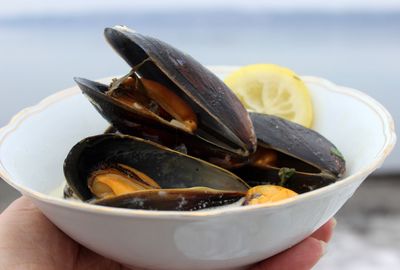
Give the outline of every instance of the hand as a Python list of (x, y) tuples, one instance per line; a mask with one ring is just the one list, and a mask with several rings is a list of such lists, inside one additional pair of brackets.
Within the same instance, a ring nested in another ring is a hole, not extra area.
[[(13, 202), (0, 216), (0, 269), (58, 270), (59, 269), (74, 270), (85, 269), (105, 269), (109, 270), (118, 269), (127, 269), (118, 263), (97, 254), (80, 245), (66, 235), (56, 227), (25, 197), (23, 197)], [(318, 230), (311, 236), (295, 246), (258, 264), (251, 268), (251, 270), (273, 270), (278, 269), (283, 270), (288, 269), (303, 270), (310, 269), (319, 259), (324, 253), (325, 244), (330, 240), (335, 223), (332, 219)]]

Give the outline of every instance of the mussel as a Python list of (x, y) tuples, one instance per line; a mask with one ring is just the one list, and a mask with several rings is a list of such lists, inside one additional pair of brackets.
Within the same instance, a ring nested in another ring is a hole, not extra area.
[(177, 138), (190, 149), (191, 155), (198, 156), (204, 159), (212, 159), (221, 166), (228, 167), (232, 166), (229, 160), (244, 160), (256, 150), (256, 139), (249, 115), (241, 103), (227, 86), (217, 77), (193, 58), (166, 43), (154, 38), (137, 33), (125, 27), (105, 28), (105, 36), (107, 40), (120, 56), (131, 66), (131, 70), (127, 75), (114, 80), (109, 86), (81, 78), (74, 78), (78, 85), (91, 102), (104, 118), (122, 133), (141, 137), (158, 142), (162, 139), (169, 138), (170, 148)]
[(255, 113), (250, 113), (258, 141), (257, 152), (251, 156), (247, 165), (232, 171), (246, 181), (251, 186), (273, 184), (286, 187), (298, 193), (302, 193), (328, 185), (334, 182), (345, 173), (345, 161), (342, 155), (336, 147), (328, 140), (320, 134), (315, 131), (279, 117), (270, 115)]
[[(195, 210), (234, 202), (243, 197), (249, 186), (235, 175), (228, 171), (199, 159), (185, 155), (149, 141), (127, 135), (111, 134), (105, 134), (86, 138), (74, 146), (69, 153), (64, 164), (64, 173), (68, 184), (75, 196), (85, 201), (91, 201), (97, 204), (121, 207), (155, 210)], [(177, 203), (176, 198), (181, 199), (181, 204)]]

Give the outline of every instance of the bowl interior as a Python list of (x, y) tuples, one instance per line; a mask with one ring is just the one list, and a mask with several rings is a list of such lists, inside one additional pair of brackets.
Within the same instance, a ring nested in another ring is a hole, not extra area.
[[(20, 113), (10, 125), (2, 131), (4, 137), (0, 149), (0, 162), (10, 179), (16, 187), (24, 187), (35, 191), (53, 196), (61, 196), (61, 188), (64, 184), (63, 167), (63, 162), (67, 154), (74, 144), (86, 137), (102, 133), (108, 126), (107, 122), (100, 116), (76, 87), (56, 94), (34, 107)], [(375, 102), (365, 96), (347, 89), (338, 87), (326, 81), (311, 77), (304, 77), (312, 95), (315, 112), (313, 128), (333, 142), (343, 154), (347, 163), (346, 177), (370, 166), (382, 152), (388, 141), (388, 120), (383, 117), (385, 110), (370, 105)], [(233, 68), (212, 68), (220, 77), (224, 77)]]

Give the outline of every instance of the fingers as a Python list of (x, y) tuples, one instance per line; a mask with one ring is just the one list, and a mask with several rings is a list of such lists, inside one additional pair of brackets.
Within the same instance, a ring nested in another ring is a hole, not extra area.
[(332, 237), (333, 233), (333, 230), (336, 225), (336, 219), (332, 218), (320, 228), (311, 235), (311, 237), (312, 237), (325, 242), (329, 242)]
[(40, 211), (39, 211), (33, 203), (27, 198), (23, 196), (14, 201), (2, 212), (1, 216), (1, 220), (20, 217), (22, 215), (41, 215)]
[(4, 212), (9, 211), (23, 210), (23, 209), (27, 210), (34, 209), (36, 208), (32, 202), (27, 198), (23, 196), (21, 196), (21, 197), (17, 199), (10, 204), (7, 209), (4, 210)]
[(22, 197), (15, 201), (5, 210), (0, 218), (0, 269), (71, 269), (76, 255), (77, 245), (69, 237), (64, 234), (47, 219), (34, 205), (29, 199)]
[(292, 269), (301, 270), (309, 270), (315, 265), (325, 252), (326, 243), (313, 237), (309, 237), (298, 244), (289, 249), (274, 256), (256, 265), (252, 270), (294, 270)]
[(256, 265), (252, 270), (284, 270), (288, 269), (305, 270), (309, 270), (316, 264), (326, 251), (326, 243), (329, 242), (333, 234), (333, 230), (336, 225), (336, 220), (332, 218), (308, 238), (293, 247), (274, 256)]

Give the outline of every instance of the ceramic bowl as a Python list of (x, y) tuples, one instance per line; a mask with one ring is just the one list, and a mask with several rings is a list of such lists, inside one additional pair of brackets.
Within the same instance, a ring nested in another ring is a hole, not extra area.
[[(283, 201), (272, 204), (209, 210), (196, 212), (164, 212), (107, 208), (61, 199), (61, 188), (64, 184), (63, 161), (71, 147), (84, 137), (102, 133), (108, 125), (75, 86), (47, 98), (35, 106), (22, 111), (14, 117), (10, 123), (0, 131), (0, 172), (3, 179), (33, 201), (52, 222), (76, 241), (98, 253), (127, 265), (153, 269), (228, 269), (245, 267), (282, 251), (303, 240), (335, 214), (351, 196), (367, 176), (380, 166), (393, 148), (396, 139), (393, 120), (383, 106), (360, 91), (338, 86), (323, 79), (312, 77), (303, 77), (311, 92), (315, 110), (315, 120), (313, 128), (331, 140), (342, 152), (347, 162), (347, 173), (343, 179), (332, 185)], [(235, 67), (210, 67), (218, 76), (223, 77), (235, 69)]]

